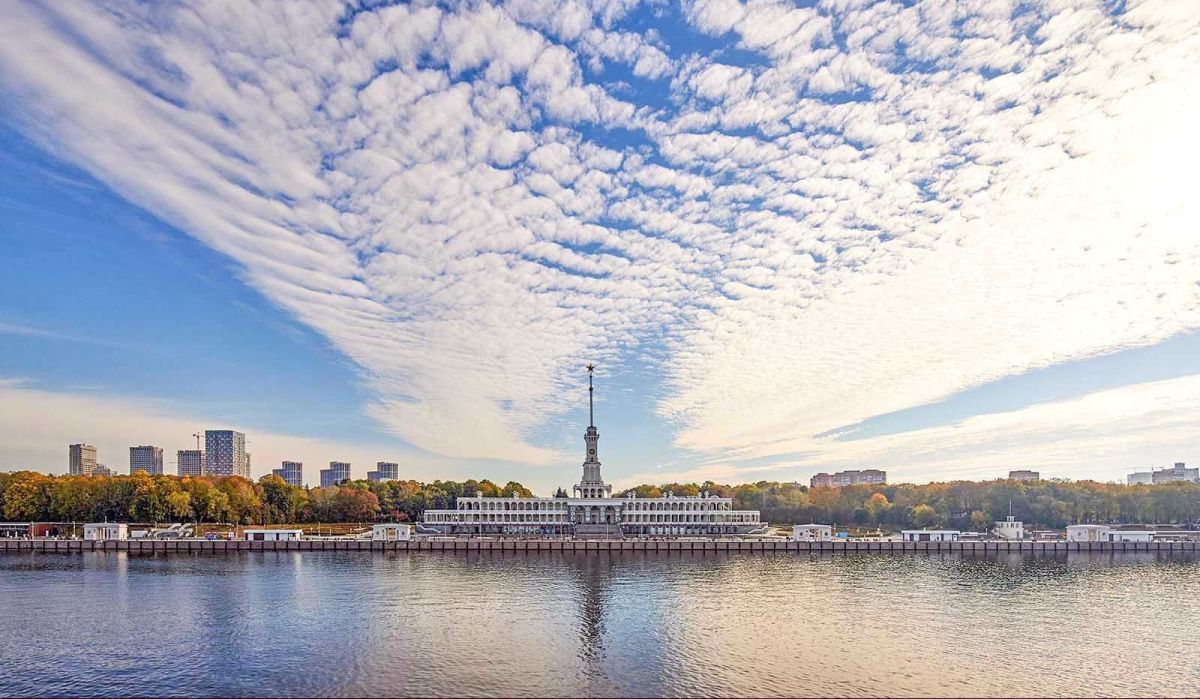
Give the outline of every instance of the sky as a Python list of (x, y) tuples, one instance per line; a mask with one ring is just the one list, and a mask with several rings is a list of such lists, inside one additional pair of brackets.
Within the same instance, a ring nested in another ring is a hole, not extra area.
[(1177, 0), (986, 2), (515, 0), (506, 3), (254, 2), (146, 3), (106, 0), (94, 3), (10, 3), (0, 50), (0, 468), (65, 472), (68, 442), (97, 444), (100, 461), (125, 472), (131, 444), (164, 446), (168, 473), (197, 430), (231, 428), (247, 432), (256, 477), (285, 460), (303, 460), (308, 483), (329, 460), (350, 460), (359, 478), (378, 460), (400, 461), (402, 477), (517, 480), (544, 494), (579, 480), (587, 418), (586, 362), (598, 363), (596, 409), (604, 476), (619, 488), (645, 482), (796, 480), (843, 468), (886, 468), (892, 482), (995, 478), (1022, 467), (1056, 478), (1120, 480), (1129, 472), (1200, 459), (1200, 205), (1194, 189), (1200, 144), (1200, 8)]

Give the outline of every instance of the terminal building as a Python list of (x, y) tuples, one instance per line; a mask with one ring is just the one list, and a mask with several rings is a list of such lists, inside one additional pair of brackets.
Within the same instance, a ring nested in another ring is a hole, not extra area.
[(519, 534), (523, 535), (621, 537), (627, 536), (744, 535), (765, 533), (767, 529), (757, 510), (734, 510), (732, 499), (707, 493), (691, 496), (666, 495), (655, 498), (638, 498), (633, 492), (614, 497), (611, 485), (603, 482), (598, 454), (599, 433), (594, 424), (593, 389), (592, 381), (594, 366), (588, 364), (589, 392), (589, 424), (584, 435), (586, 451), (580, 482), (574, 485), (572, 497), (458, 497), (455, 509), (424, 511), (424, 527), (446, 534)]

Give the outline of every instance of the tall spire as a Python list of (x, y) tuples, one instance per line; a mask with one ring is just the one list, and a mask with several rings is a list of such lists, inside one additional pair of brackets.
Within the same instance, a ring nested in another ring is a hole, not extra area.
[(588, 372), (589, 384), (589, 426), (594, 426), (593, 388), (593, 379), (592, 379), (595, 367), (594, 364), (589, 363), (586, 367)]
[(589, 498), (606, 498), (611, 496), (611, 486), (603, 482), (600, 471), (601, 465), (597, 454), (599, 434), (594, 422), (594, 392), (593, 377), (595, 368), (594, 364), (590, 363), (585, 366), (588, 372), (589, 406), (589, 425), (585, 431), (586, 456), (583, 466), (583, 476), (579, 484), (574, 487), (576, 497)]

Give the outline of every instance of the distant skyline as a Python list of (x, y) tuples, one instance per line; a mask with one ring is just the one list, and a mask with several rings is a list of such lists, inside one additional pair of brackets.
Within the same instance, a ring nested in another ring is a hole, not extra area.
[(587, 418), (586, 363), (596, 362), (600, 461), (616, 487), (675, 480), (806, 481), (816, 472), (879, 467), (894, 481), (994, 478), (1025, 467), (1053, 477), (1123, 480), (1129, 472), (1200, 460), (1200, 203), (1193, 191), (1200, 144), (1200, 11), (1180, 2), (955, 3), (595, 2), (537, 0), (348, 8), (333, 2), (170, 6), (112, 2), (10, 4), (0, 49), (0, 470), (34, 467), (65, 473), (69, 442), (96, 444), (100, 461), (124, 473), (130, 445), (162, 446), (167, 473), (198, 430), (244, 431), (255, 478), (290, 460), (304, 461), (309, 484), (330, 460), (350, 461), (361, 477), (378, 461), (398, 461), (400, 478), (517, 480), (544, 494), (577, 480)]

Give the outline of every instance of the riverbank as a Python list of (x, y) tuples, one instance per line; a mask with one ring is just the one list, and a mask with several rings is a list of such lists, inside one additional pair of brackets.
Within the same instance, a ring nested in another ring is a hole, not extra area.
[(534, 553), (561, 551), (580, 552), (729, 552), (752, 553), (778, 552), (855, 553), (891, 553), (958, 552), (966, 554), (996, 552), (1024, 552), (1038, 554), (1078, 552), (1149, 552), (1191, 554), (1200, 553), (1200, 542), (1067, 542), (1063, 541), (1023, 542), (988, 541), (984, 542), (900, 542), (896, 541), (818, 542), (755, 540), (667, 540), (629, 541), (625, 540), (451, 539), (416, 539), (409, 541), (217, 541), (195, 540), (124, 540), (102, 541), (33, 539), (29, 540), (0, 540), (0, 552), (38, 551), (45, 552), (123, 551), (149, 553), (235, 553), (245, 551), (403, 551), (426, 552), (453, 551), (492, 551)]

